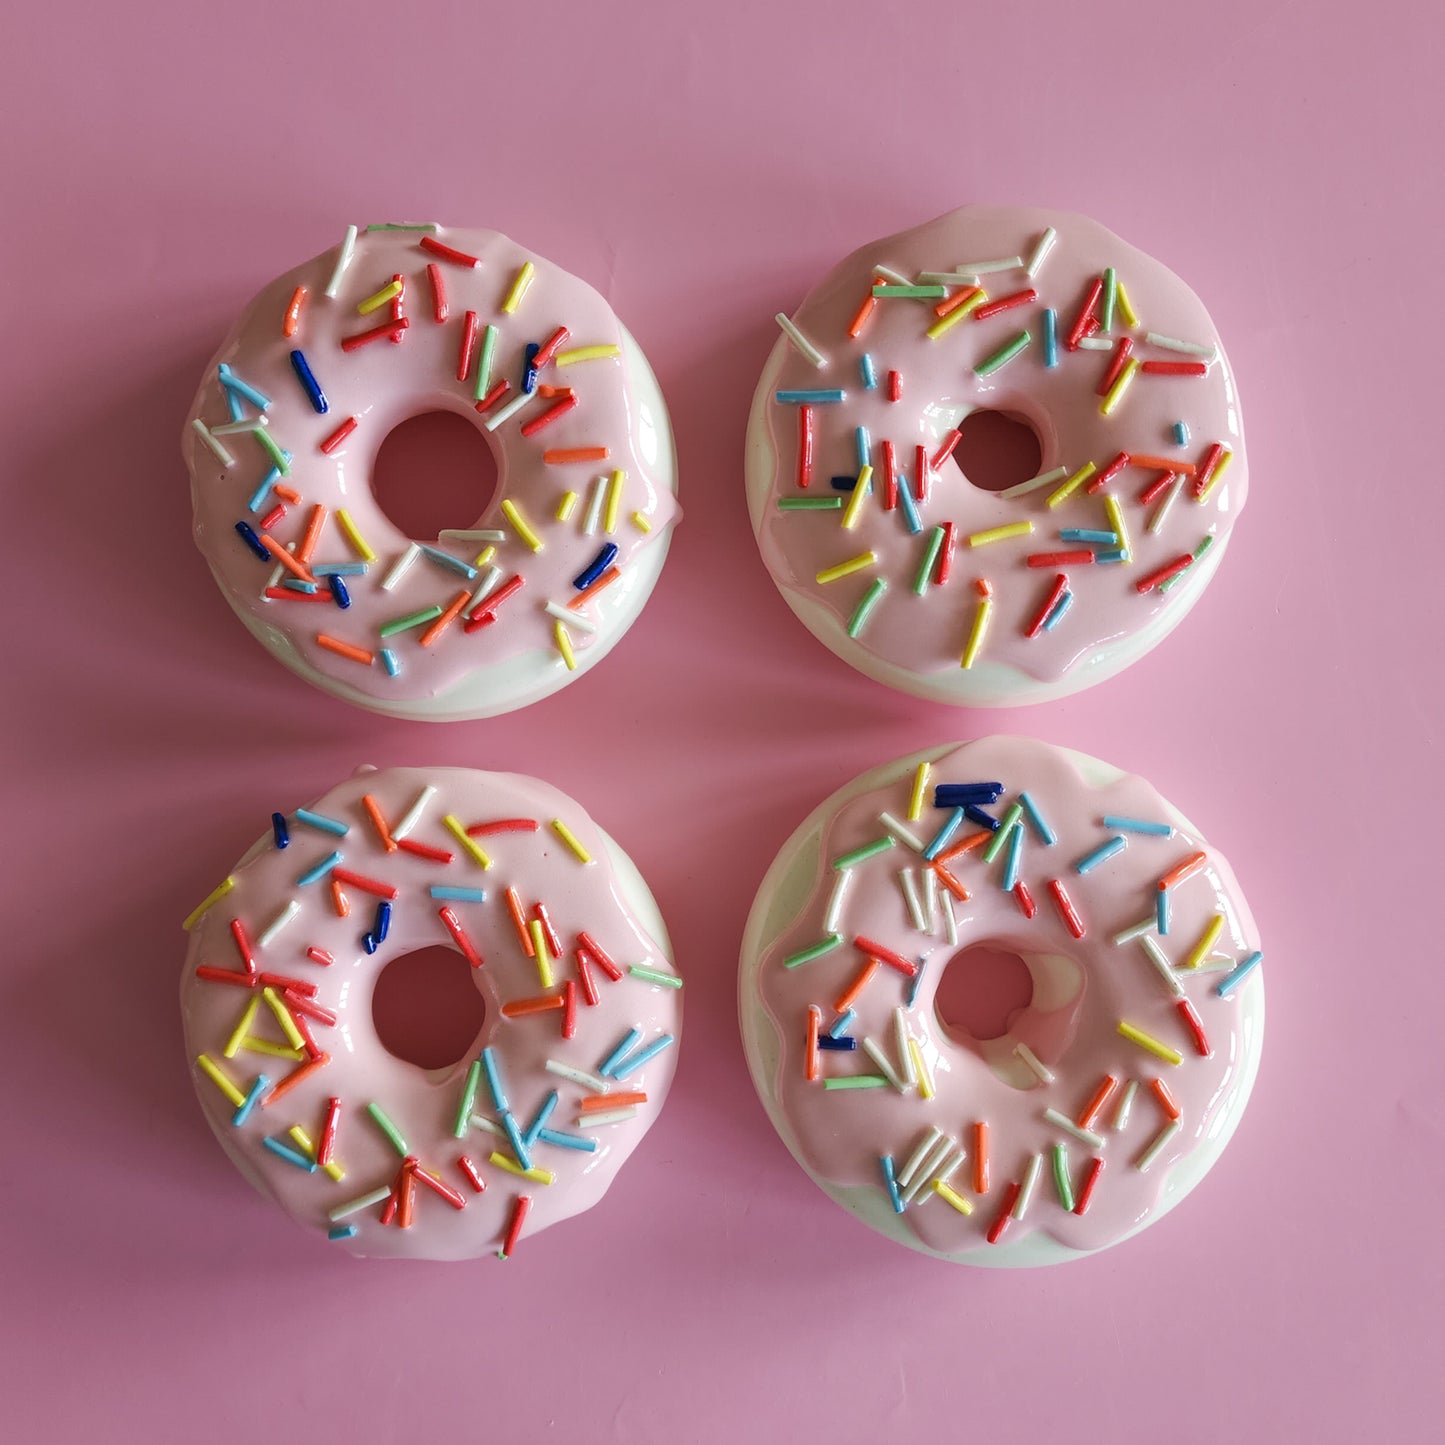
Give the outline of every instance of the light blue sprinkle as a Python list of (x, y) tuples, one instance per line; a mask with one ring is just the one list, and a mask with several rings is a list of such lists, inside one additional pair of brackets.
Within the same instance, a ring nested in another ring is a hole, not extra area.
[(319, 590), (316, 583), (288, 577), (281, 580), (284, 588), (308, 595), (313, 595)]
[(480, 903), (485, 902), (487, 894), (484, 889), (452, 885), (432, 885), (429, 890), (430, 896), (436, 899)]
[(909, 982), (905, 1003), (905, 1007), (911, 1010), (914, 1005), (921, 983), (926, 965), (926, 959), (920, 958), (917, 961), (917, 968), (915, 974)]
[[(281, 478), (282, 472), (279, 467), (272, 467), (248, 503), (248, 511), (257, 514), (269, 509), (264, 506), (274, 482)], [(283, 449), (282, 454), (289, 466), (293, 454)]]
[(1116, 835), (1075, 862), (1074, 869), (1080, 875), (1087, 874), (1109, 858), (1124, 850), (1127, 846), (1127, 839), (1121, 835)]
[(559, 1103), (559, 1093), (554, 1089), (548, 1095), (529, 1124), (524, 1136), (525, 1143), (530, 1147), (536, 1142)]
[(244, 1125), (256, 1106), (260, 1098), (270, 1086), (269, 1077), (259, 1074), (250, 1091), (233, 1116), (232, 1125), (239, 1127)]
[(420, 550), (431, 560), (471, 580), (478, 575), (477, 569), (469, 564), (438, 548), (421, 545)]
[(1217, 986), (1215, 992), (1219, 997), (1227, 997), (1258, 967), (1262, 960), (1262, 951), (1255, 951), (1233, 969)]
[(642, 1036), (641, 1030), (632, 1027), (617, 1046), (603, 1061), (599, 1067), (598, 1075), (605, 1078), (609, 1077), (613, 1068), (626, 1057), (627, 1053), (639, 1042)]
[(1109, 547), (1117, 547), (1119, 540), (1117, 533), (1111, 530), (1076, 528), (1060, 529), (1060, 539), (1064, 541), (1097, 544), (1102, 544)]
[(1057, 313), (1053, 308), (1044, 309), (1042, 335), (1044, 362), (1045, 368), (1055, 368), (1058, 363), (1057, 325)]
[(869, 434), (866, 427), (859, 424), (855, 429), (855, 447), (858, 466), (859, 470), (870, 464), (870, 452), (871, 446)]
[(1024, 836), (1024, 829), (1021, 822), (1016, 822), (1011, 829), (1008, 842), (1002, 886), (1005, 891), (1012, 891), (1018, 879)]
[(394, 677), (398, 675), (401, 670), (400, 662), (393, 650), (388, 648), (382, 648), (379, 655), (389, 676)]
[(262, 1139), (263, 1146), (281, 1158), (309, 1173), (314, 1173), (317, 1168), (315, 1162), (304, 1155), (275, 1139), (268, 1136)]
[(844, 402), (847, 393), (841, 389), (820, 389), (818, 390), (780, 390), (775, 392), (775, 401), (780, 404), (804, 405), (809, 404), (834, 404)]
[(1171, 906), (1168, 890), (1156, 890), (1156, 930), (1162, 936), (1168, 936), (1170, 929)]
[(1051, 631), (1062, 618), (1072, 604), (1073, 596), (1072, 591), (1066, 590), (1061, 596), (1058, 602), (1043, 626), (1043, 631)]
[(963, 823), (966, 811), (961, 807), (953, 810), (933, 838), (925, 848), (922, 856), (927, 861), (933, 861), (946, 847)]
[(857, 1014), (855, 1009), (851, 1008), (842, 1014), (829, 1031), (830, 1037), (837, 1038), (841, 1037), (856, 1018)]
[(492, 1049), (489, 1047), (482, 1050), (481, 1059), (494, 1106), (500, 1112), (508, 1109), (508, 1103), (495, 1057)]
[(303, 808), (298, 808), (294, 814), (295, 819), (320, 830), (338, 836), (345, 836), (349, 831), (349, 825)]
[(904, 1205), (896, 1179), (894, 1162), (891, 1155), (880, 1156), (880, 1163), (883, 1173), (885, 1182), (895, 1213), (900, 1214), (904, 1213)]
[(364, 575), (367, 570), (367, 564), (363, 562), (312, 564), (311, 570), (315, 576), (338, 576), (342, 577)]
[(1103, 826), (1117, 832), (1132, 833), (1172, 838), (1175, 830), (1170, 824), (1113, 815), (1105, 815), (1101, 821)]
[(1179, 420), (1173, 424), (1172, 432), (1175, 445), (1183, 447), (1188, 444), (1190, 436), (1189, 429), (1186, 422)]
[(861, 378), (865, 389), (871, 390), (876, 389), (877, 381), (873, 361), (871, 355), (865, 352), (860, 358), (859, 364)]
[(1020, 793), (1019, 800), (1028, 819), (1044, 845), (1051, 846), (1057, 842), (1057, 836), (1040, 811), (1029, 793), (1025, 791)]
[(301, 874), (296, 880), (297, 886), (304, 886), (316, 881), (323, 877), (342, 861), (343, 855), (340, 851), (336, 851), (310, 869)]
[(219, 368), (221, 385), (230, 393), (234, 393), (248, 401), (260, 411), (267, 411), (272, 404), (270, 399), (236, 375), (227, 364), (222, 363)]
[(506, 1132), (516, 1159), (524, 1171), (533, 1168), (531, 1155), (521, 1131), (514, 1117), (508, 1109), (501, 1112), (501, 1121)]
[(585, 1152), (595, 1152), (598, 1146), (595, 1140), (562, 1131), (543, 1129), (538, 1136), (539, 1141), (559, 1147)]
[(239, 397), (228, 389), (224, 389), (224, 377), (222, 377), (223, 389), (223, 395), (227, 405), (230, 421), (235, 422), (242, 420), (244, 416), (244, 411)]
[(328, 1241), (338, 1241), (354, 1237), (358, 1232), (358, 1226), (354, 1224), (340, 1224), (330, 1228), (328, 1232)]
[(912, 495), (906, 478), (900, 477), (898, 487), (900, 503), (908, 530), (913, 535), (917, 535), (924, 529), (916, 504)]
[(636, 1072), (674, 1043), (672, 1035), (665, 1034), (651, 1044), (626, 1059), (614, 1069), (613, 1077), (620, 1081)]
[(1123, 549), (1116, 548), (1112, 549), (1097, 551), (1094, 559), (1097, 564), (1121, 563), (1127, 560), (1128, 553)]

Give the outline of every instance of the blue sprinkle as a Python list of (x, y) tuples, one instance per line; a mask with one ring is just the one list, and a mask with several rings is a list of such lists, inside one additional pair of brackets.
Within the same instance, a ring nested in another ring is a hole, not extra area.
[(286, 848), (290, 841), (288, 828), (284, 814), (274, 811), (271, 816), (275, 846), (278, 850)]
[(378, 943), (384, 942), (389, 932), (393, 905), (388, 901), (382, 900), (378, 902), (373, 932)]
[(242, 406), (240, 397), (229, 390), (224, 389), (225, 376), (222, 376), (223, 395), (228, 409), (230, 422), (240, 422), (244, 416), (244, 410)]
[(327, 576), (327, 582), (333, 597), (338, 607), (342, 610), (348, 610), (351, 604), (351, 600), (349, 592), (342, 577), (333, 573)]
[[(247, 504), (247, 510), (254, 514), (259, 514), (268, 509), (265, 505), (272, 487), (283, 475), (279, 467), (273, 467), (266, 476)], [(289, 466), (293, 454), (282, 448), (282, 455)]]
[(1019, 800), (1029, 821), (1045, 846), (1051, 846), (1057, 842), (1057, 836), (1040, 811), (1029, 793), (1025, 791), (1020, 793)]
[(244, 1125), (261, 1097), (271, 1085), (267, 1075), (258, 1075), (251, 1089), (233, 1116), (232, 1124), (237, 1127)]
[(1175, 830), (1170, 824), (1110, 815), (1106, 815), (1102, 820), (1103, 826), (1115, 831), (1172, 838)]
[(1042, 339), (1044, 363), (1046, 368), (1054, 368), (1058, 365), (1057, 316), (1055, 309), (1049, 308), (1043, 311)]
[(529, 1147), (535, 1144), (559, 1103), (559, 1095), (557, 1090), (550, 1091), (525, 1131), (524, 1140)]
[(255, 530), (246, 521), (238, 521), (235, 525), (236, 532), (250, 549), (263, 561), (271, 561), (271, 555), (261, 543)]
[(1115, 835), (1074, 863), (1075, 872), (1083, 876), (1105, 861), (1123, 850), (1127, 847), (1127, 839), (1121, 835)]
[(508, 1109), (501, 1112), (501, 1121), (506, 1132), (516, 1159), (524, 1170), (530, 1170), (533, 1166), (530, 1152), (514, 1117)]
[(987, 813), (977, 805), (965, 804), (964, 809), (965, 816), (971, 821), (991, 831), (996, 831), (1000, 825), (998, 819)]
[(906, 1009), (913, 1009), (926, 966), (926, 959), (919, 958), (917, 969), (911, 980), (908, 981), (905, 1005)]
[(315, 411), (319, 414), (325, 414), (328, 410), (327, 400), (303, 353), (299, 349), (291, 351), (290, 358), (293, 369), (301, 385), (305, 391)]
[(270, 399), (236, 375), (227, 364), (221, 363), (219, 367), (220, 381), (228, 393), (233, 393), (248, 401), (260, 411), (268, 411), (271, 405)]
[(317, 584), (292, 577), (282, 578), (282, 587), (289, 590), (308, 595), (314, 595), (319, 590)]
[(1043, 624), (1043, 631), (1052, 631), (1070, 607), (1073, 600), (1073, 593), (1067, 589), (1061, 596), (1050, 615)]
[(342, 861), (343, 856), (340, 851), (336, 851), (310, 869), (301, 874), (296, 880), (297, 886), (304, 886), (316, 881), (323, 877)]
[(671, 1035), (663, 1034), (659, 1039), (627, 1058), (620, 1064), (615, 1066), (612, 1077), (620, 1081), (636, 1072), (655, 1057), (671, 1046), (674, 1040)]
[(472, 581), (478, 574), (477, 569), (469, 564), (440, 549), (422, 544), (419, 548), (429, 559), (463, 576)]
[(1018, 879), (1024, 836), (1024, 829), (1021, 823), (1015, 823), (1010, 831), (1001, 886), (1006, 891), (1012, 891)]
[(1003, 783), (991, 781), (982, 783), (940, 784), (934, 788), (934, 806), (939, 808), (996, 802), (1004, 790)]
[(534, 360), (540, 349), (540, 345), (536, 343), (528, 343), (525, 347), (521, 386), (522, 393), (529, 395), (534, 392), (537, 384), (538, 371), (534, 364)]
[(367, 572), (367, 564), (363, 562), (313, 564), (310, 569), (315, 576), (322, 577), (337, 576), (341, 577), (363, 575)]
[(1128, 554), (1124, 549), (1118, 548), (1096, 551), (1094, 559), (1095, 563), (1100, 564), (1122, 563), (1128, 559)]
[(339, 836), (347, 836), (350, 827), (346, 824), (303, 808), (296, 808), (294, 816), (298, 822), (303, 822), (322, 831)]
[(333, 1225), (328, 1231), (328, 1240), (333, 1242), (347, 1239), (355, 1236), (358, 1232), (358, 1226), (352, 1223)]
[(369, 955), (374, 955), (379, 946), (379, 942), (372, 931), (368, 931), (361, 936), (360, 942), (365, 953)]
[(485, 901), (487, 895), (483, 889), (451, 885), (432, 885), (429, 891), (432, 898), (447, 900), (480, 903)]
[(537, 1137), (539, 1141), (556, 1146), (584, 1152), (595, 1152), (598, 1146), (597, 1141), (561, 1131), (542, 1129)]
[(933, 838), (925, 848), (922, 855), (925, 861), (932, 861), (947, 845), (962, 825), (966, 815), (963, 806), (953, 810)]
[(262, 1144), (269, 1150), (288, 1162), (310, 1173), (315, 1173), (317, 1166), (314, 1161), (283, 1143), (271, 1137), (263, 1137)]
[(482, 1051), (481, 1060), (494, 1106), (499, 1111), (504, 1111), (509, 1107), (494, 1054), (490, 1046)]
[(895, 1213), (900, 1214), (904, 1213), (904, 1206), (895, 1175), (894, 1161), (891, 1155), (880, 1156), (880, 1162), (885, 1182)]
[(857, 476), (832, 476), (831, 485), (834, 490), (852, 492), (857, 486)]
[(780, 390), (775, 392), (775, 401), (779, 404), (790, 405), (836, 404), (845, 401), (846, 392), (841, 389), (825, 389), (821, 390)]
[(835, 1036), (830, 1033), (820, 1035), (818, 1041), (818, 1047), (823, 1050), (834, 1051), (854, 1051), (857, 1047), (857, 1039), (850, 1037), (843, 1037)]
[(1109, 547), (1118, 547), (1118, 534), (1111, 530), (1106, 530), (1079, 528), (1060, 529), (1060, 539), (1067, 542), (1099, 544)]
[(1156, 890), (1156, 930), (1162, 936), (1168, 936), (1170, 929), (1170, 918), (1171, 910), (1170, 899), (1168, 890)]
[(899, 477), (898, 482), (899, 499), (908, 531), (915, 536), (922, 531), (923, 525), (906, 478)]
[(1216, 987), (1215, 993), (1221, 997), (1227, 997), (1258, 967), (1262, 960), (1262, 951), (1255, 951), (1233, 969)]
[(851, 1008), (842, 1014), (830, 1030), (830, 1037), (836, 1038), (840, 1037), (857, 1017), (856, 1010)]
[(618, 554), (618, 544), (607, 542), (599, 551), (591, 563), (573, 579), (573, 587), (580, 592), (592, 585), (612, 563)]
[(859, 470), (870, 464), (870, 438), (866, 427), (860, 424), (855, 429), (855, 447)]
[(599, 1067), (598, 1072), (601, 1077), (608, 1077), (614, 1067), (624, 1059), (629, 1051), (639, 1042), (642, 1036), (641, 1031), (636, 1028), (632, 1028), (611, 1053), (607, 1056)]
[(861, 355), (859, 363), (861, 379), (864, 387), (869, 390), (876, 389), (876, 373), (871, 355), (865, 352)]
[(1186, 422), (1179, 420), (1173, 424), (1172, 432), (1175, 445), (1183, 447), (1188, 444), (1190, 437), (1189, 429)]
[(389, 676), (394, 677), (398, 675), (401, 669), (399, 660), (393, 650), (389, 648), (381, 648), (380, 657)]

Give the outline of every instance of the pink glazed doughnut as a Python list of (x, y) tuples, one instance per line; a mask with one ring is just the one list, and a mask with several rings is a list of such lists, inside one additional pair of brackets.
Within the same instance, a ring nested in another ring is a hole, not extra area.
[[(186, 922), (191, 938), (180, 990), (184, 1030), (198, 1096), (210, 1127), (243, 1175), (298, 1223), (361, 1256), (466, 1260), (496, 1250), (506, 1259), (522, 1238), (595, 1205), (656, 1117), (671, 1083), (680, 1028), (680, 981), (656, 902), (627, 856), (570, 798), (529, 777), (456, 768), (363, 770), (309, 807), (282, 815)], [(372, 1021), (371, 996), (377, 976), (393, 959), (441, 943), (465, 956), (486, 1006), (485, 1024), (469, 1055), (450, 1068), (424, 1070), (387, 1052)]]
[[(190, 410), (181, 445), (191, 474), (195, 537), (226, 599), (256, 637), (294, 672), (334, 695), (374, 711), (415, 719), (462, 719), (504, 713), (550, 694), (599, 661), (635, 620), (658, 577), (678, 511), (675, 458), (666, 407), (645, 356), (602, 297), (592, 287), (495, 232), (372, 226), (266, 286), (214, 357)], [(475, 526), (431, 540), (406, 537), (383, 514), (369, 486), (374, 459), (389, 431), (411, 416), (437, 410), (457, 412), (476, 424), (498, 461), (497, 495)]]
[[(1265, 1008), (1256, 928), (1229, 865), (1151, 785), (1090, 757), (1026, 739), (996, 737), (906, 757), (855, 780), (820, 806), (785, 845), (763, 883), (748, 923), (739, 971), (742, 1030), (754, 1082), (782, 1139), (813, 1180), (836, 1201), (887, 1237), (939, 1258), (985, 1265), (1039, 1265), (1073, 1259), (1129, 1238), (1183, 1199), (1217, 1159), (1240, 1119), (1258, 1068)], [(977, 1038), (940, 1018), (935, 1000), (944, 971), (971, 947), (1010, 951), (1027, 966), (1033, 994), (997, 1038)]]
[[(753, 526), (767, 567), (794, 612), (835, 654), (878, 681), (920, 696), (961, 705), (1016, 705), (1062, 697), (1114, 675), (1148, 652), (1182, 620), (1219, 564), (1247, 489), (1243, 437), (1233, 378), (1209, 315), (1190, 289), (1162, 265), (1083, 216), (1033, 209), (969, 206), (849, 255), (787, 318), (757, 388), (748, 431), (747, 490)], [(996, 492), (970, 483), (954, 456), (961, 423), (974, 411), (999, 412), (1033, 429), (1042, 455), (1040, 473)]]

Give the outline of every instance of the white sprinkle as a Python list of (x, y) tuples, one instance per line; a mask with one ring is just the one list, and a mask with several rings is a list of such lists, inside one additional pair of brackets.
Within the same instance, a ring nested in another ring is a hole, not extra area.
[(607, 1093), (609, 1086), (606, 1081), (593, 1075), (554, 1060), (548, 1059), (544, 1065), (547, 1071), (575, 1082), (597, 1093)]
[(386, 1200), (392, 1193), (391, 1186), (383, 1186), (334, 1208), (329, 1213), (328, 1217), (334, 1222)]
[(1001, 259), (972, 263), (960, 263), (956, 269), (960, 277), (973, 278), (989, 274), (1012, 270), (1021, 269), (1025, 263), (1020, 255)]
[(1049, 1122), (1094, 1149), (1099, 1150), (1104, 1149), (1106, 1141), (1102, 1136), (1090, 1130), (1081, 1127), (1053, 1107), (1043, 1110), (1043, 1117)]
[(927, 919), (927, 933), (936, 934), (938, 913), (939, 887), (937, 874), (930, 868), (923, 871), (924, 889), (924, 909)]
[(865, 1051), (880, 1069), (893, 1087), (901, 1093), (906, 1091), (907, 1086), (899, 1076), (883, 1049), (872, 1038), (864, 1038), (862, 1042)]
[(1045, 473), (1006, 489), (997, 494), (1001, 499), (1009, 500), (1029, 494), (1061, 480), (1069, 475), (1069, 468), (1060, 466)]
[(915, 851), (921, 853), (927, 845), (907, 825), (901, 822), (889, 812), (885, 811), (879, 814), (879, 821), (886, 831)]
[(1172, 965), (1156, 940), (1148, 934), (1138, 939), (1146, 956), (1164, 981), (1166, 986), (1175, 997), (1184, 997), (1185, 991), (1175, 975)]
[(438, 542), (451, 540), (471, 542), (501, 543), (507, 541), (509, 534), (504, 531), (489, 529), (443, 529), (438, 534)]
[(959, 940), (957, 920), (954, 911), (954, 901), (952, 895), (946, 891), (940, 893), (939, 897), (942, 908), (946, 939), (950, 947), (957, 947)]
[(1043, 1064), (1027, 1044), (1020, 1042), (1015, 1046), (1015, 1053), (1037, 1077), (1043, 1084), (1052, 1084), (1055, 1080), (1055, 1074)]
[(1171, 337), (1150, 331), (1146, 333), (1145, 340), (1156, 347), (1195, 356), (1210, 362), (1217, 358), (1217, 349), (1214, 345), (1207, 346)]
[(436, 786), (426, 785), (422, 789), (408, 810), (391, 831), (394, 839), (404, 839), (415, 826), (424, 810), (437, 791)]
[(826, 934), (837, 933), (844, 899), (853, 875), (853, 869), (845, 869), (840, 871), (834, 884), (824, 917), (823, 930)]
[(354, 225), (349, 225), (340, 250), (335, 269), (324, 291), (325, 297), (334, 298), (339, 290), (343, 275), (353, 256), (357, 238), (358, 228)]
[(1211, 954), (1208, 960), (1195, 968), (1188, 970), (1189, 976), (1195, 976), (1233, 970), (1238, 961), (1227, 956)]
[(1076, 345), (1079, 349), (1085, 349), (1099, 351), (1113, 351), (1116, 345), (1114, 341), (1102, 336), (1087, 336), (1079, 339)]
[(889, 284), (902, 285), (913, 285), (906, 276), (891, 268), (877, 263), (872, 268), (873, 275), (881, 277)]
[(949, 1156), (955, 1148), (954, 1141), (944, 1134), (930, 1156), (920, 1167), (917, 1176), (903, 1195), (905, 1204), (911, 1203), (923, 1188), (929, 1184), (933, 1173)]
[(1162, 528), (1168, 514), (1176, 499), (1181, 493), (1184, 481), (1183, 475), (1176, 475), (1147, 524), (1147, 531), (1152, 534), (1157, 534)]
[(469, 601), (465, 610), (469, 611), (473, 609), (493, 591), (500, 581), (503, 574), (501, 568), (491, 565), (486, 568), (482, 575), (482, 579)]
[(235, 465), (235, 459), (223, 444), (219, 441), (198, 417), (192, 420), (192, 427), (201, 438), (203, 442), (227, 469)]
[(1042, 1164), (1042, 1154), (1035, 1154), (1031, 1157), (1025, 1172), (1015, 1204), (1011, 1213), (1013, 1219), (1017, 1221), (1022, 1219), (1030, 1202), (1038, 1181)]
[(931, 1126), (910, 1155), (902, 1170), (896, 1175), (896, 1181), (900, 1188), (906, 1188), (913, 1180), (917, 1172), (939, 1143), (947, 1137), (937, 1125)]
[(636, 1107), (626, 1107), (621, 1109), (592, 1113), (579, 1118), (577, 1122), (579, 1126), (596, 1127), (609, 1125), (627, 1121), (635, 1117), (638, 1111)]
[(593, 494), (587, 510), (583, 530), (584, 535), (595, 535), (599, 526), (605, 497), (610, 481), (607, 475), (597, 477), (594, 483)]
[(898, 1005), (895, 1009), (895, 1040), (898, 1054), (901, 1075), (911, 1087), (919, 1083), (912, 1050), (908, 1046), (909, 1036), (904, 1008)]
[(507, 1137), (505, 1128), (494, 1120), (478, 1114), (472, 1114), (469, 1121), (471, 1126), (500, 1137)]
[(1133, 1101), (1138, 1087), (1137, 1080), (1130, 1079), (1124, 1089), (1114, 1115), (1113, 1124), (1114, 1131), (1123, 1131), (1127, 1126)]
[(827, 358), (801, 331), (784, 313), (780, 312), (774, 317), (777, 323), (798, 352), (816, 368), (822, 370), (828, 363)]
[(1135, 1167), (1141, 1172), (1146, 1172), (1163, 1149), (1181, 1127), (1181, 1121), (1176, 1119), (1168, 1121), (1135, 1161)]
[(599, 630), (596, 623), (584, 617), (577, 611), (568, 609), (565, 605), (550, 601), (545, 604), (544, 609), (548, 614), (568, 627), (589, 634), (594, 634)]
[(263, 414), (253, 418), (245, 418), (210, 428), (212, 436), (225, 436), (241, 434), (249, 434), (266, 428), (268, 424), (267, 417)]
[(537, 392), (528, 393), (523, 392), (483, 421), (484, 426), (488, 432), (494, 432), (508, 419), (537, 397)]
[(966, 1153), (962, 1147), (954, 1143), (951, 1152), (943, 1158), (942, 1165), (936, 1167), (931, 1182), (935, 1184), (940, 1183), (947, 1183), (957, 1171), (966, 1158)]
[(1052, 250), (1057, 240), (1057, 230), (1050, 225), (1041, 235), (1035, 245), (1025, 265), (1025, 272), (1031, 280), (1036, 277), (1045, 260)]
[(410, 569), (420, 554), (420, 549), (417, 543), (411, 543), (398, 558), (380, 584), (381, 590), (392, 591)]
[(1115, 935), (1113, 941), (1116, 946), (1121, 946), (1153, 931), (1156, 925), (1156, 918), (1152, 913), (1149, 917)]
[(898, 877), (915, 930), (925, 934), (928, 930), (923, 910), (914, 869), (905, 868), (898, 871)]
[(281, 910), (275, 918), (258, 937), (258, 944), (264, 948), (272, 942), (300, 911), (300, 903), (293, 898)]

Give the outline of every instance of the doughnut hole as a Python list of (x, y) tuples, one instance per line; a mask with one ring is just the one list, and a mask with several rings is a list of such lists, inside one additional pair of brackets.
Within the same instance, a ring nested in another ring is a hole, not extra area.
[(1005, 1037), (1022, 1011), (1033, 1002), (1034, 984), (1029, 967), (1018, 954), (992, 944), (977, 944), (958, 951), (945, 966), (934, 999), (935, 1013), (944, 1032), (958, 1043), (984, 1043)]
[(426, 411), (403, 420), (384, 437), (372, 467), (371, 488), (378, 507), (398, 530), (415, 541), (434, 542), (443, 529), (472, 529), (491, 506), (498, 488), (498, 463), (486, 434), (463, 415), (448, 411)]
[(375, 981), (372, 997), (372, 1019), (379, 1041), (391, 1055), (425, 1070), (447, 1069), (475, 1052), (487, 1015), (487, 1006), (475, 980), (473, 968), (458, 951), (440, 944), (401, 955), (387, 963)]
[(956, 426), (961, 438), (951, 457), (970, 483), (984, 491), (999, 492), (1037, 476), (1041, 469), (1042, 449), (1038, 435), (1027, 420), (1016, 413), (983, 408), (968, 413)]

